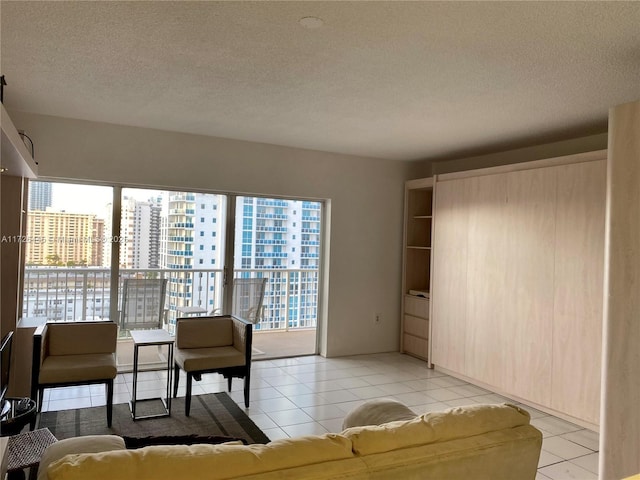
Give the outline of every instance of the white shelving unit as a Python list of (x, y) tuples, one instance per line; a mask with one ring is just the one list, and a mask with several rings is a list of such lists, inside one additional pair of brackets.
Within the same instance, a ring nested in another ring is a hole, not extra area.
[(405, 205), (403, 263), (401, 351), (425, 360), (429, 360), (429, 309), (431, 284), (430, 280), (431, 272), (433, 214), (433, 178), (406, 181), (405, 188)]

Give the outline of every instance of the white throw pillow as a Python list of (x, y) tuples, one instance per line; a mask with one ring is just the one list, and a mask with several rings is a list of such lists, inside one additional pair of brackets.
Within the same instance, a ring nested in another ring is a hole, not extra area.
[(48, 480), (47, 469), (50, 464), (69, 454), (84, 453), (93, 453), (116, 450), (123, 450), (127, 448), (122, 437), (114, 435), (90, 435), (65, 439), (55, 443), (46, 448), (44, 452), (38, 468), (38, 473), (37, 480)]
[(383, 398), (368, 401), (349, 412), (345, 418), (342, 426), (343, 430), (348, 428), (357, 426), (376, 425), (401, 420), (411, 420), (418, 415), (399, 401), (388, 398)]

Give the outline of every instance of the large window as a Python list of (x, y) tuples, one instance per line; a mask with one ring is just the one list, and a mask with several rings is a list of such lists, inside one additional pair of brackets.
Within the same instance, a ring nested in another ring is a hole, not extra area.
[(109, 318), (111, 281), (110, 276), (111, 216), (109, 207), (113, 194), (112, 187), (64, 184), (43, 182), (30, 182), (25, 243), (25, 272), (22, 317), (45, 317), (49, 320), (61, 321), (86, 320)]
[[(219, 195), (207, 193), (168, 191), (41, 182), (31, 182), (27, 229), (25, 283), (22, 316), (58, 321), (76, 321), (102, 319), (122, 320), (124, 281), (131, 279), (166, 279), (163, 326), (172, 332), (177, 317), (194, 314), (218, 314), (229, 310), (225, 281), (228, 276), (267, 278), (265, 298), (255, 331), (281, 331), (293, 329), (313, 329), (317, 326), (321, 235), (322, 203), (298, 200)], [(234, 245), (225, 245), (228, 212), (234, 212)], [(121, 336), (127, 336), (126, 328), (121, 328)]]

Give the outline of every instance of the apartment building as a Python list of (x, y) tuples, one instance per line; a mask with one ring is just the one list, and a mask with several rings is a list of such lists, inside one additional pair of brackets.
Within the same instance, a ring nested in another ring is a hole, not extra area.
[(120, 256), (120, 264), (122, 268), (146, 269), (159, 267), (160, 251), (160, 219), (162, 206), (160, 198), (154, 198), (144, 201), (125, 196), (122, 201), (121, 213)]
[(317, 319), (318, 275), (320, 248), (320, 214), (321, 204), (316, 202), (248, 197), (239, 197), (236, 219), (235, 251), (234, 268), (240, 271), (240, 276), (251, 276), (246, 270), (292, 270), (292, 273), (271, 273), (265, 297), (265, 306), (270, 315), (265, 320), (271, 328), (283, 328), (287, 326), (306, 327), (315, 327)]
[(104, 245), (103, 239), (104, 231), (104, 220), (97, 218), (95, 214), (72, 213), (48, 209), (47, 211), (30, 211), (27, 217), (27, 230), (29, 234), (26, 242), (25, 259), (27, 265), (87, 266), (92, 265), (102, 265)]

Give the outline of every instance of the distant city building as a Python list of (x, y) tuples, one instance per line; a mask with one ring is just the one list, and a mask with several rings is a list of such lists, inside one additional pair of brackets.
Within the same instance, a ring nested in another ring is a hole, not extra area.
[[(221, 289), (215, 290), (216, 273), (212, 270), (219, 270), (223, 268), (220, 245), (223, 240), (224, 224), (219, 220), (221, 195), (179, 192), (170, 192), (165, 198), (166, 215), (161, 220), (160, 236), (162, 240), (160, 246), (160, 268), (176, 271), (170, 273), (167, 288), (169, 303), (169, 322), (173, 323), (183, 307), (198, 307), (208, 313), (214, 311), (216, 305), (220, 305), (222, 293)], [(191, 270), (209, 270), (195, 273)]]
[(28, 237), (25, 250), (25, 260), (27, 264), (36, 265), (69, 266), (101, 266), (103, 262), (103, 250), (104, 220), (98, 218), (93, 214), (80, 214), (48, 209), (47, 211), (29, 210), (27, 217), (27, 227)]
[(159, 268), (160, 252), (160, 221), (162, 208), (160, 199), (151, 199), (147, 201), (142, 201), (132, 198), (124, 197), (122, 201), (120, 247), (120, 264), (122, 268), (137, 269)]
[[(236, 219), (235, 254), (234, 269), (241, 272), (239, 276), (261, 276), (246, 270), (285, 270), (282, 273), (270, 273), (264, 275), (269, 279), (264, 304), (268, 317), (264, 319), (269, 324), (269, 328), (283, 328), (288, 325), (298, 327), (315, 326), (317, 318), (318, 275), (320, 244), (320, 219), (321, 204), (316, 202), (248, 197), (239, 197)], [(301, 270), (298, 272), (287, 272), (286, 270)]]
[(45, 211), (47, 208), (52, 206), (52, 184), (48, 182), (31, 181), (29, 184), (29, 197), (28, 210), (34, 210)]

